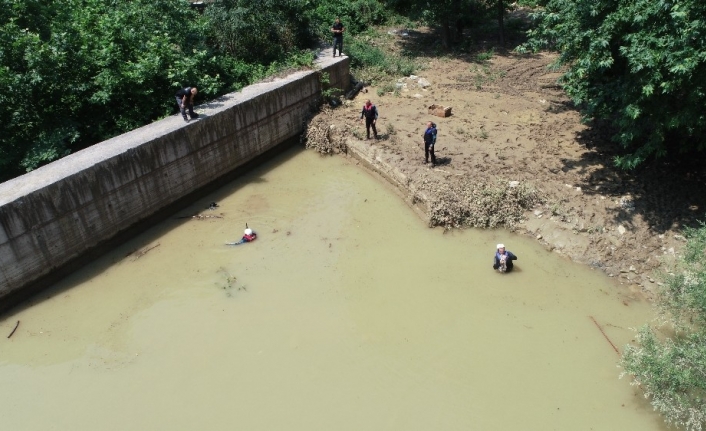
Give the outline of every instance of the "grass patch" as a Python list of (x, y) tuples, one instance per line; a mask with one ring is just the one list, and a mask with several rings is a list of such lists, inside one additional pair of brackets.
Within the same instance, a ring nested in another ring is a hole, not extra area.
[(473, 77), (473, 81), (476, 89), (481, 89), (485, 85), (496, 81), (505, 77), (506, 75), (506, 71), (499, 71), (491, 69), (491, 67), (487, 65), (482, 65), (481, 67), (475, 66), (470, 69), (470, 73), (474, 73)]
[(495, 54), (494, 49), (492, 48), (486, 51), (475, 55), (475, 60), (480, 63), (484, 63), (490, 60)]
[(378, 97), (380, 97), (386, 94), (392, 93), (394, 94), (395, 93), (397, 89), (395, 83), (391, 83), (389, 82), (385, 84), (378, 87), (377, 92)]
[(394, 53), (391, 46), (393, 37), (372, 29), (367, 32), (358, 36), (351, 38), (347, 45), (346, 51), (351, 59), (351, 65), (354, 75), (359, 79), (371, 85), (376, 85), (393, 77), (408, 76), (421, 68), (410, 56)]

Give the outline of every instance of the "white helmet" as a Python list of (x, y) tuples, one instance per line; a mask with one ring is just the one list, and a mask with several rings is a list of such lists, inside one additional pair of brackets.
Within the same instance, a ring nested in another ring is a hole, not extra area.
[(498, 249), (503, 248), (505, 248), (504, 244), (500, 243), (501, 244), (497, 244), (496, 248)]
[(244, 230), (244, 234), (247, 235), (252, 235), (253, 233), (252, 229), (248, 228)]

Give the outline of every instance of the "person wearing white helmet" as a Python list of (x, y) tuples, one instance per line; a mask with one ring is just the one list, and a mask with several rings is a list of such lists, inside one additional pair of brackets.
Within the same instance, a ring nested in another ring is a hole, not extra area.
[(230, 243), (226, 243), (226, 245), (237, 245), (245, 243), (254, 241), (257, 237), (257, 234), (251, 229), (246, 225), (246, 229), (244, 230), (244, 234), (240, 241)]
[(506, 250), (504, 244), (497, 244), (496, 249), (494, 260), (493, 269), (497, 270), (503, 273), (511, 271), (513, 268), (513, 261), (517, 260), (517, 256), (511, 252)]

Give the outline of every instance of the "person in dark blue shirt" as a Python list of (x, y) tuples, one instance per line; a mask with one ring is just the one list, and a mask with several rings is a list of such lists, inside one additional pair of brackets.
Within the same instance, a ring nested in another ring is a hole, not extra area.
[(436, 159), (434, 151), (434, 148), (437, 136), (437, 131), (435, 123), (429, 121), (427, 124), (427, 128), (423, 134), (425, 153), (425, 163), (429, 163), (429, 157), (431, 154), (432, 167), (436, 166)]
[(514, 265), (512, 261), (517, 260), (517, 256), (511, 252), (506, 250), (504, 244), (497, 244), (497, 250), (495, 254), (494, 260), (493, 269), (498, 270), (503, 273), (508, 272), (512, 270)]

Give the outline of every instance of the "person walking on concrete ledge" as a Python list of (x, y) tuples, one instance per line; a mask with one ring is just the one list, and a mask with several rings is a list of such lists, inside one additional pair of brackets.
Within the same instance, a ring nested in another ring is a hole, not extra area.
[(338, 46), (339, 57), (343, 55), (342, 51), (343, 41), (343, 35), (345, 28), (341, 22), (340, 18), (336, 18), (335, 22), (332, 27), (331, 30), (333, 34), (333, 57), (336, 57), (336, 50)]
[(179, 107), (182, 116), (185, 121), (189, 123), (189, 119), (186, 113), (187, 109), (191, 119), (197, 118), (199, 116), (193, 110), (193, 106), (194, 98), (198, 92), (197, 87), (188, 87), (178, 90), (175, 95), (177, 104)]
[(376, 121), (378, 117), (378, 111), (376, 107), (370, 100), (366, 100), (361, 113), (361, 119), (365, 119), (366, 130), (367, 134), (367, 139), (370, 139), (370, 132), (371, 126), (373, 131), (375, 139), (378, 139), (378, 136), (376, 128)]

